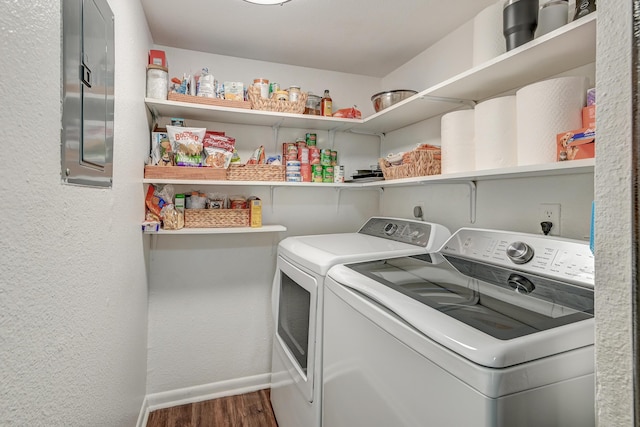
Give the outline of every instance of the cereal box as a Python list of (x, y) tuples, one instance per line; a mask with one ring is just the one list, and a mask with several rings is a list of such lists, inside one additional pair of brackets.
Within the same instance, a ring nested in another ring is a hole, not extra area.
[(560, 161), (576, 160), (580, 159), (593, 158), (595, 157), (595, 135), (596, 131), (595, 126), (591, 128), (583, 128), (558, 134), (557, 135), (557, 160)]

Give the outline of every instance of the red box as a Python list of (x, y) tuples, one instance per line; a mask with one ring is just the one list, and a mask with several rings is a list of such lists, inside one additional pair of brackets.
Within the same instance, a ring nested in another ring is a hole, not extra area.
[(593, 158), (595, 157), (595, 137), (596, 131), (594, 126), (590, 128), (583, 128), (563, 133), (557, 134), (557, 160), (560, 161), (576, 160), (580, 159)]
[(167, 67), (166, 56), (164, 51), (160, 50), (150, 50), (149, 53), (149, 65), (154, 65), (161, 66), (166, 68)]
[(596, 105), (590, 105), (582, 109), (582, 128), (595, 128), (596, 124)]

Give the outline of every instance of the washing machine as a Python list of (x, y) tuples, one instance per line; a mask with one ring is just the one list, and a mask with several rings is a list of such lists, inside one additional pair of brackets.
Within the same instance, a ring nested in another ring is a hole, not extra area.
[(394, 218), (372, 217), (357, 232), (288, 237), (282, 240), (278, 247), (277, 266), (273, 284), (272, 301), (273, 314), (275, 321), (272, 358), (271, 402), (279, 427), (321, 427), (322, 342), (324, 281), (329, 268), (336, 264), (350, 262), (430, 253), (436, 251), (450, 236), (449, 230), (442, 225), (420, 221)]
[(503, 231), (464, 228), (456, 231), (437, 253), (377, 260), (334, 266), (328, 273), (325, 283), (325, 316), (323, 346), (323, 427), (424, 427), (472, 426), (477, 427), (583, 427), (594, 425), (594, 259), (587, 242)]

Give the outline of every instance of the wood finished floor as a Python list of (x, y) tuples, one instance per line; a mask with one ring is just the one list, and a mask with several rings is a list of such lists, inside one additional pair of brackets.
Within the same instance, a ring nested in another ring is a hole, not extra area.
[(240, 395), (220, 398), (206, 401), (188, 404), (152, 411), (149, 415), (146, 427), (278, 427), (270, 402), (270, 390), (266, 389)]

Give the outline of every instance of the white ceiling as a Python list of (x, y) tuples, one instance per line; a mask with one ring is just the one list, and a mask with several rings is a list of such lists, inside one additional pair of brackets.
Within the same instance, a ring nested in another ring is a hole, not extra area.
[(447, 34), (471, 19), (479, 12), (497, 0), (293, 0), (282, 5), (264, 6), (251, 4), (241, 0), (141, 0), (154, 42), (160, 45), (250, 59), (379, 77), (383, 77), (420, 53)]

